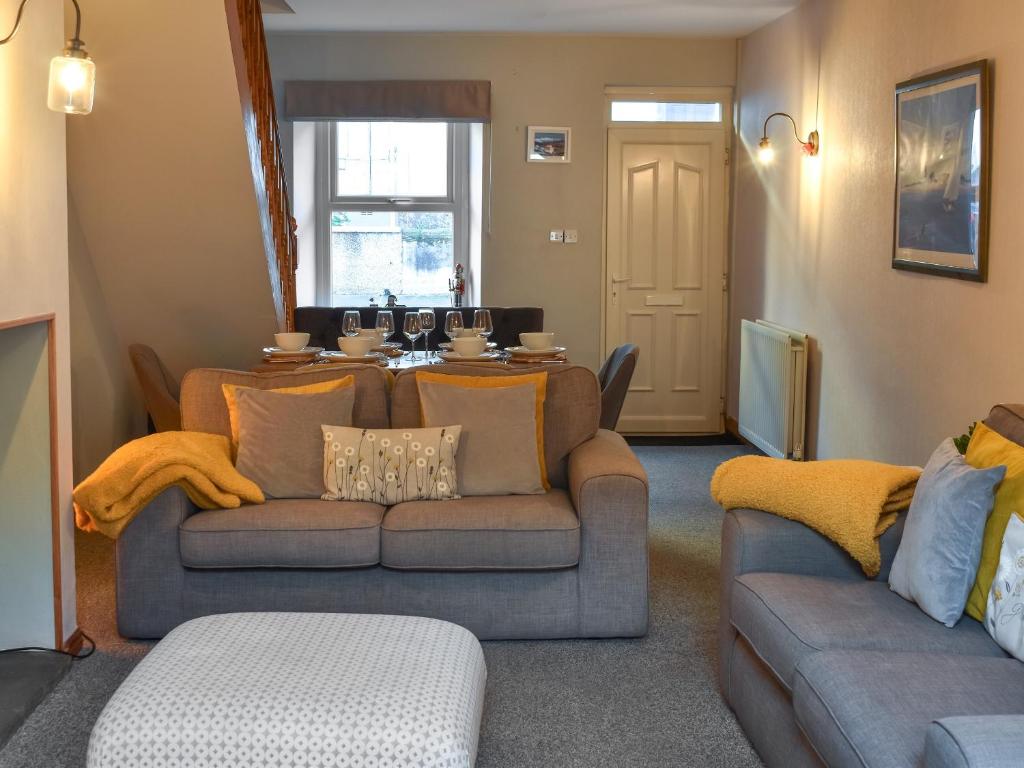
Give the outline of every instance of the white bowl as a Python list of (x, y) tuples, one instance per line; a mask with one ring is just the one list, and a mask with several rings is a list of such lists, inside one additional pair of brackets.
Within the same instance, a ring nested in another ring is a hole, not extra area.
[(552, 348), (554, 345), (554, 338), (555, 334), (552, 332), (529, 332), (529, 333), (519, 333), (520, 342), (526, 347), (531, 350), (543, 350)]
[(383, 334), (375, 328), (366, 328), (364, 329), (360, 329), (359, 336), (362, 337), (368, 337), (374, 339), (375, 346), (379, 346), (383, 341)]
[(452, 340), (452, 347), (454, 352), (463, 357), (473, 357), (480, 356), (486, 350), (486, 340), (478, 336), (461, 336)]
[(339, 337), (338, 340), (339, 349), (348, 356), (355, 357), (365, 357), (377, 343), (376, 336), (356, 336), (354, 337)]
[(274, 336), (276, 345), (281, 349), (287, 351), (298, 351), (304, 349), (308, 343), (310, 338), (310, 333), (292, 332), (290, 333), (276, 333)]

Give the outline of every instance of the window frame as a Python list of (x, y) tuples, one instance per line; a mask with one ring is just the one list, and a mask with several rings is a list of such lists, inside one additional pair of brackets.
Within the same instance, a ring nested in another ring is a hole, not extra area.
[[(460, 262), (468, 271), (470, 250), (470, 126), (466, 123), (426, 119), (421, 122), (448, 122), (448, 193), (445, 197), (419, 196), (344, 196), (336, 194), (337, 173), (336, 162), (337, 121), (320, 121), (315, 126), (315, 165), (316, 251), (315, 293), (317, 306), (333, 306), (331, 276), (331, 214), (336, 211), (375, 212), (450, 212), (453, 216), (453, 265)], [(396, 122), (389, 120), (368, 120), (358, 122)]]

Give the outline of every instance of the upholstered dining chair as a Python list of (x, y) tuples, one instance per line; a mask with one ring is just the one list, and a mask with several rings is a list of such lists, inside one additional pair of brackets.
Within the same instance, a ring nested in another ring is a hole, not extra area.
[(179, 403), (180, 393), (179, 384), (170, 373), (152, 348), (142, 344), (131, 344), (129, 348), (129, 355), (143, 394), (144, 403), (150, 420), (151, 431), (159, 432), (181, 430), (181, 420)]
[(634, 344), (625, 344), (614, 349), (600, 369), (598, 376), (602, 392), (602, 403), (600, 425), (602, 429), (615, 430), (636, 364), (639, 354), (638, 347)]

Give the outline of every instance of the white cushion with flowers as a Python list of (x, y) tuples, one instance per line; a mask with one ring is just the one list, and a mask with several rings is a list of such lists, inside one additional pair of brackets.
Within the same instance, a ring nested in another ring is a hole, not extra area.
[(340, 426), (322, 425), (324, 441), (324, 500), (364, 501), (389, 506), (416, 500), (442, 500), (459, 498), (456, 459), (462, 426), (450, 426), (408, 429), (369, 429)]

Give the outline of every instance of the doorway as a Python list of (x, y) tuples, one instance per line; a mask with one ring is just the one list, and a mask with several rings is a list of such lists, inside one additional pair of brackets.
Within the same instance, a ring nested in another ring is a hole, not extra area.
[(725, 352), (727, 179), (729, 129), (724, 108), (718, 125), (642, 124), (608, 124), (604, 353), (624, 343), (638, 344), (640, 355), (618, 426), (626, 434), (707, 434), (723, 432), (723, 393)]

